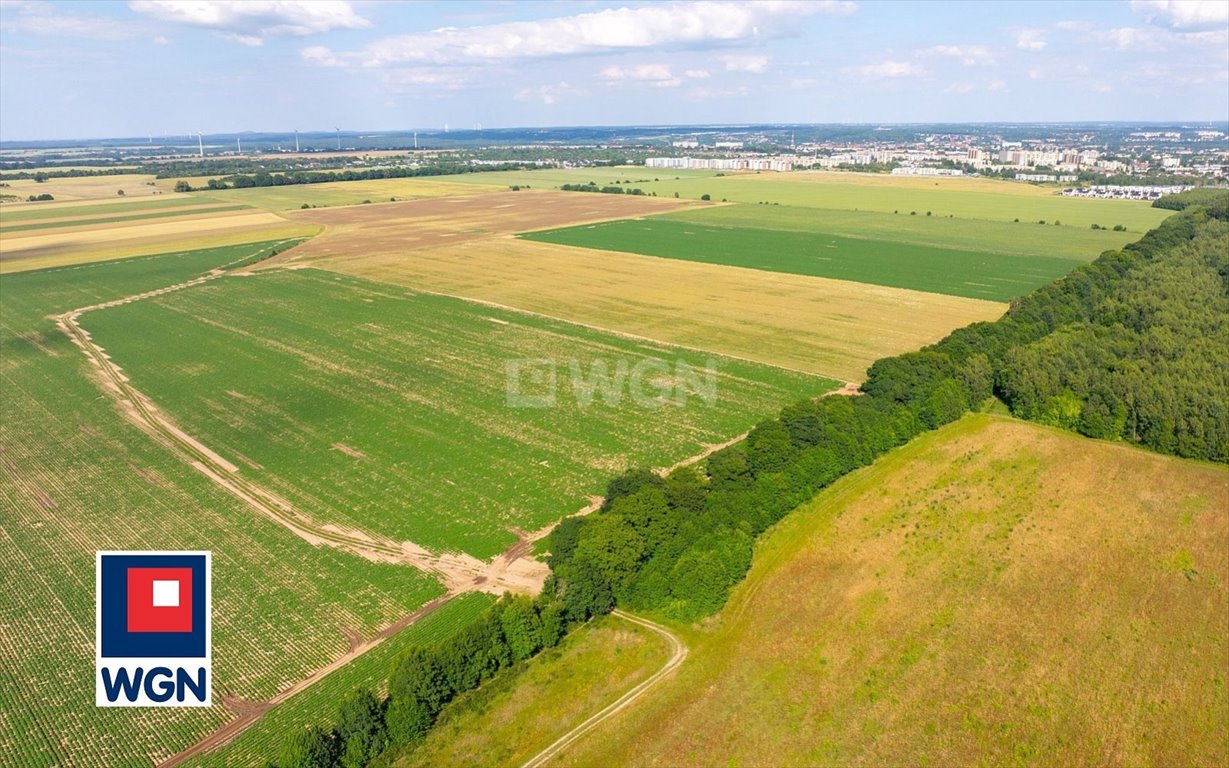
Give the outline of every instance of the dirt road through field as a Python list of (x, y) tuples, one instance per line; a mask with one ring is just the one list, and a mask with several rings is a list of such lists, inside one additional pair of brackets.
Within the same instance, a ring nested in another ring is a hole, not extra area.
[(661, 669), (603, 709), (586, 720), (561, 737), (537, 755), (524, 763), (522, 768), (537, 768), (544, 765), (565, 748), (590, 732), (603, 722), (632, 704), (681, 664), (686, 658), (688, 650), (679, 638), (663, 626), (639, 617), (631, 615), (619, 610), (614, 610), (613, 615), (651, 630), (667, 640), (671, 648), (671, 655)]

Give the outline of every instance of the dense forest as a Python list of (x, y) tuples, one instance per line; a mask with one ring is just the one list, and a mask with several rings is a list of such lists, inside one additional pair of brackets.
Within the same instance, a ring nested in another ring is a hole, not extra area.
[[(566, 518), (549, 537), (551, 575), (538, 599), (508, 598), (451, 644), (407, 653), (390, 677), (390, 699), (379, 704), (378, 746), (399, 749), (424, 737), (442, 703), (511, 663), (558, 642), (567, 629), (620, 606), (687, 622), (717, 612), (749, 568), (755, 537), (834, 480), (923, 432), (951, 422), (997, 395), (1019, 416), (1176, 455), (1229, 463), (1229, 191), (1194, 201), (1139, 240), (1017, 300), (998, 322), (973, 324), (922, 350), (880, 360), (870, 367), (860, 396), (803, 400), (756, 426), (744, 440), (711, 455), (704, 465), (678, 468), (664, 477), (649, 469), (631, 469), (610, 481), (602, 508), (590, 516)], [(342, 711), (337, 728), (293, 734), (281, 767), (367, 764), (343, 759), (352, 738)], [(374, 697), (361, 694), (369, 710)]]

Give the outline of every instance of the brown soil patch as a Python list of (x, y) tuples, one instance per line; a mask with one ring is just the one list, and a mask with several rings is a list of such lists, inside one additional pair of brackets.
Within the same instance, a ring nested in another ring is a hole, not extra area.
[(525, 190), (471, 196), (427, 199), (399, 202), (286, 212), (287, 219), (324, 225), (327, 232), (286, 254), (285, 261), (299, 261), (394, 250), (400, 252), (474, 240), (490, 236), (669, 212), (687, 205), (688, 201), (638, 196)]
[(358, 450), (345, 445), (341, 443), (332, 443), (331, 448), (354, 458), (362, 459), (366, 458), (366, 454)]

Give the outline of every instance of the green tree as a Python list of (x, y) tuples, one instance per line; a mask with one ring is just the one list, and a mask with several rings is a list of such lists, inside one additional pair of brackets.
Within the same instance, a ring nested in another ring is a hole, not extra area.
[(403, 654), (396, 664), (390, 677), (388, 688), (390, 699), (415, 699), (422, 702), (432, 714), (438, 712), (453, 693), (434, 652), (421, 647), (412, 647)]
[(345, 768), (361, 768), (383, 751), (387, 740), (383, 708), (380, 701), (369, 689), (361, 688), (344, 697), (340, 705), (335, 728), (337, 741), (344, 746), (340, 764)]
[(500, 614), (502, 630), (513, 658), (518, 661), (532, 657), (542, 646), (542, 623), (534, 604), (527, 596), (508, 596), (503, 597), (505, 604)]
[(665, 479), (665, 495), (670, 506), (676, 509), (697, 512), (703, 509), (707, 493), (707, 489), (704, 477), (695, 465), (687, 465), (673, 470)]
[(314, 725), (291, 733), (283, 747), (277, 764), (281, 768), (330, 768), (337, 763), (338, 756), (336, 743), (332, 736), (318, 726)]
[(390, 698), (386, 715), (387, 731), (391, 743), (399, 745), (414, 744), (426, 737), (433, 723), (435, 714), (418, 698)]

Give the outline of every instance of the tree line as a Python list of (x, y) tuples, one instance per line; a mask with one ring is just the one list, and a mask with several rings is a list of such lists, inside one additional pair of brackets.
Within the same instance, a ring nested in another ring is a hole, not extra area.
[[(714, 453), (701, 465), (683, 466), (663, 476), (647, 468), (630, 469), (609, 481), (601, 508), (589, 516), (564, 518), (548, 538), (550, 576), (537, 600), (508, 597), (443, 646), (411, 649), (400, 659), (389, 680), (389, 698), (378, 705), (382, 724), (356, 737), (341, 715), (333, 730), (312, 729), (292, 735), (280, 766), (363, 766), (345, 754), (372, 755), (389, 746), (412, 744), (424, 737), (444, 703), (510, 665), (558, 642), (569, 628), (621, 606), (688, 622), (717, 612), (750, 566), (754, 540), (767, 528), (840, 477), (927, 430), (952, 422), (996, 394), (1019, 416), (1065, 427), (1091, 436), (1129, 441), (1165, 453), (1229, 463), (1229, 194), (1188, 207), (1122, 250), (1105, 252), (1098, 259), (1016, 301), (999, 321), (972, 324), (921, 350), (879, 360), (870, 367), (859, 397), (828, 397), (799, 401), (757, 425), (745, 439)], [(361, 694), (364, 712), (372, 711), (374, 696)]]
[(348, 169), (337, 171), (310, 171), (300, 170), (280, 172), (261, 171), (249, 174), (234, 174), (218, 178), (210, 178), (205, 187), (193, 187), (185, 180), (178, 181), (174, 188), (176, 192), (296, 185), (338, 182), (451, 175), (481, 172), (533, 170), (536, 166), (519, 163), (505, 163), (478, 167), (465, 164), (445, 164), (415, 167), (403, 166), (363, 169)]
[(386, 696), (382, 698), (366, 688), (356, 690), (342, 700), (330, 728), (314, 725), (288, 734), (276, 764), (277, 768), (363, 768), (387, 751), (398, 751), (423, 741), (443, 707), (458, 695), (474, 689), (504, 669), (557, 645), (567, 632), (567, 623), (560, 603), (549, 595), (536, 598), (507, 595), (441, 644), (411, 647), (395, 661), (388, 679)]

